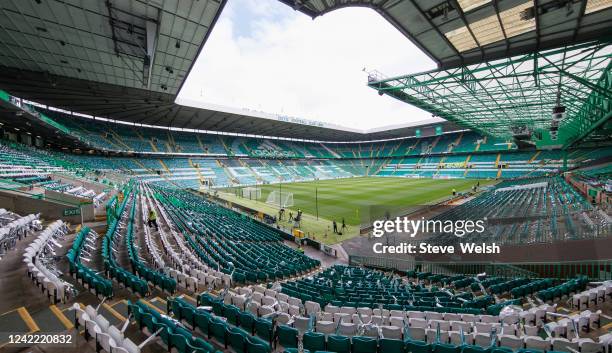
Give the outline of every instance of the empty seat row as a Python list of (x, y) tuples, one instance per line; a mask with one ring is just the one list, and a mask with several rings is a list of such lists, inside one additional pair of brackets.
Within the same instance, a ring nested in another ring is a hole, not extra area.
[(596, 306), (608, 301), (612, 300), (612, 281), (605, 281), (595, 287), (587, 289), (581, 292), (577, 293), (572, 296), (572, 306), (578, 309), (583, 310), (589, 307)]
[(120, 203), (115, 196), (107, 205), (107, 219), (108, 227), (102, 243), (102, 255), (105, 269), (105, 273), (108, 278), (114, 279), (120, 284), (143, 297), (149, 293), (149, 287), (146, 279), (143, 279), (126, 269), (121, 267), (117, 262), (115, 258), (116, 245), (118, 245), (118, 235), (121, 230), (119, 226), (121, 221), (123, 225), (128, 222), (130, 215), (125, 210), (127, 205), (134, 197), (133, 192), (129, 186), (124, 189), (124, 198)]
[(78, 330), (82, 326), (86, 341), (91, 339), (95, 342), (97, 353), (100, 349), (108, 353), (140, 353), (142, 347), (147, 341), (140, 345), (136, 345), (131, 339), (125, 336), (124, 331), (127, 326), (120, 330), (109, 322), (103, 315), (99, 314), (95, 308), (89, 305), (83, 309), (77, 302), (71, 308), (75, 313), (75, 326)]
[(134, 224), (137, 205), (136, 201), (139, 193), (137, 188), (133, 188), (131, 191), (131, 200), (130, 204), (131, 208), (128, 214), (126, 231), (124, 236), (125, 242), (128, 252), (128, 258), (132, 267), (132, 271), (142, 279), (159, 288), (171, 294), (175, 292), (177, 284), (176, 280), (165, 274), (162, 269), (153, 269), (148, 267), (148, 264), (141, 260), (141, 257), (135, 244), (134, 231)]
[(174, 223), (185, 236), (186, 242), (203, 263), (224, 273), (232, 276), (232, 283), (241, 283), (267, 281), (290, 277), (307, 272), (321, 263), (283, 244), (280, 231), (210, 202), (200, 197), (181, 190), (162, 188), (156, 185), (153, 189), (155, 197), (163, 206)]
[[(595, 341), (587, 338), (574, 341), (562, 339), (543, 339), (539, 337), (530, 337), (524, 340), (504, 336), (493, 338), (487, 335), (483, 335), (476, 340), (463, 336), (463, 343), (460, 336), (456, 336), (456, 342), (449, 343), (435, 338), (433, 342), (411, 339), (403, 340), (384, 338), (377, 339), (370, 337), (359, 336), (350, 338), (342, 335), (326, 335), (315, 332), (308, 332), (304, 334), (303, 341), (304, 352), (366, 353), (431, 353), (435, 352), (448, 353), (507, 353), (518, 352), (522, 353), (567, 352), (604, 353), (604, 343)], [(296, 347), (298, 341), (297, 337), (289, 333), (284, 333), (285, 337), (282, 340), (285, 353), (294, 353), (298, 351)]]
[[(550, 322), (544, 325), (545, 330), (550, 333), (553, 337), (562, 337), (573, 338), (582, 332), (589, 331), (592, 329), (598, 329), (601, 325), (601, 310), (592, 313), (589, 309), (581, 312), (563, 316), (560, 320)], [(558, 319), (558, 313), (556, 316)]]
[(381, 304), (387, 309), (431, 311), (441, 311), (478, 314), (484, 308), (492, 302), (492, 297), (475, 298), (471, 292), (465, 292), (452, 294), (447, 290), (442, 291), (435, 287), (428, 288), (420, 283), (416, 284), (404, 281), (396, 275), (388, 275), (380, 271), (366, 269), (350, 266), (335, 265), (313, 276), (283, 283), (281, 292), (305, 301), (314, 301), (324, 306), (330, 303), (335, 306), (358, 307), (376, 307)]
[[(40, 214), (31, 214), (26, 216), (17, 218), (12, 217), (4, 219), (11, 220), (0, 227), (0, 258), (7, 251), (15, 247), (16, 243), (28, 235), (32, 231), (38, 231), (42, 230), (42, 226), (40, 220), (39, 221)], [(9, 214), (6, 211), (4, 215)]]
[(158, 335), (162, 342), (167, 348), (169, 352), (174, 349), (179, 353), (212, 353), (217, 352), (213, 345), (201, 338), (197, 337), (179, 321), (166, 315), (164, 315), (153, 309), (142, 302), (139, 301), (135, 303), (128, 302), (129, 313), (133, 316), (136, 323), (141, 330), (150, 335)]
[[(151, 191), (146, 185), (142, 185), (142, 200), (143, 220), (147, 218), (146, 209), (157, 209), (160, 216), (160, 221), (163, 220), (169, 228), (170, 238), (160, 223), (158, 232), (160, 241), (163, 249), (163, 253), (158, 249), (149, 228), (145, 226), (145, 240), (148, 248), (153, 257), (157, 267), (166, 271), (170, 277), (176, 280), (178, 286), (197, 292), (207, 288), (217, 289), (222, 287), (225, 279), (227, 285), (231, 285), (231, 277), (228, 275), (220, 274), (216, 271), (203, 264), (193, 252), (185, 245), (184, 235), (180, 234), (174, 230), (173, 225), (166, 212), (159, 202), (152, 196)], [(175, 250), (175, 245), (179, 250)]]
[(478, 327), (475, 332), (469, 333), (460, 325), (466, 322), (457, 322), (460, 326), (449, 331), (443, 329), (440, 321), (423, 325), (401, 327), (346, 324), (342, 322), (316, 321), (306, 317), (291, 316), (289, 321), (285, 322), (278, 315), (274, 315), (274, 319), (279, 325), (275, 332), (274, 325), (269, 318), (263, 317), (258, 318), (251, 313), (242, 311), (232, 305), (225, 305), (220, 298), (207, 294), (203, 294), (199, 299), (199, 305), (210, 305), (214, 314), (226, 318), (229, 323), (235, 324), (265, 339), (276, 340), (284, 348), (297, 347), (299, 340), (303, 339), (304, 348), (311, 351), (356, 352), (364, 353), (373, 352), (461, 352), (466, 350), (471, 352), (488, 351), (493, 341), (496, 347), (504, 347), (500, 352), (524, 351), (526, 350), (538, 352), (563, 351), (566, 344), (576, 345), (576, 351), (585, 352), (603, 352), (603, 345), (587, 338), (576, 340), (557, 337), (551, 339), (539, 337), (536, 327), (532, 327), (533, 332), (525, 334), (515, 325), (503, 325), (492, 323), (477, 323)]
[(96, 248), (96, 240), (97, 234), (88, 227), (84, 227), (76, 234), (71, 248), (68, 252), (66, 256), (68, 258), (70, 275), (76, 278), (78, 282), (93, 292), (99, 297), (113, 297), (113, 291), (112, 282), (99, 274), (97, 270), (86, 266), (83, 262), (90, 262), (95, 254)]
[(551, 287), (540, 291), (536, 294), (538, 298), (545, 302), (551, 302), (556, 298), (560, 299), (564, 296), (568, 296), (573, 293), (584, 290), (589, 282), (588, 278), (584, 276), (577, 277), (579, 278), (569, 280), (557, 286)]
[(59, 245), (58, 241), (62, 240), (64, 236), (68, 231), (67, 226), (61, 220), (57, 220), (46, 227), (40, 234), (25, 250), (23, 256), (23, 260), (28, 270), (28, 275), (41, 289), (53, 303), (64, 302), (73, 294), (72, 286), (68, 283), (60, 279), (61, 272), (56, 268), (56, 264), (54, 259), (55, 255), (54, 249)]

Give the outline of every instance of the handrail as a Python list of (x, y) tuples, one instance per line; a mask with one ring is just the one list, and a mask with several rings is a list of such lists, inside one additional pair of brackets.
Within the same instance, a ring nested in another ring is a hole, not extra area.
[(355, 255), (348, 256), (356, 261), (375, 259), (387, 260), (410, 263), (428, 263), (441, 265), (470, 264), (470, 265), (477, 264), (481, 265), (483, 264), (510, 265), (514, 266), (519, 265), (535, 265), (558, 264), (574, 264), (595, 263), (603, 263), (605, 264), (612, 263), (612, 259), (584, 260), (556, 261), (520, 261), (516, 262), (476, 261), (462, 261), (458, 262), (442, 261), (434, 261), (414, 260), (400, 259)]
[(522, 269), (520, 275), (524, 276), (530, 273), (536, 276), (554, 278), (571, 278), (583, 273), (593, 279), (600, 280), (612, 279), (612, 259), (600, 259), (587, 261), (583, 260), (571, 261), (552, 261), (548, 262), (542, 261), (499, 262), (491, 261), (465, 261), (455, 262), (427, 261), (406, 259), (350, 255), (348, 264), (353, 265), (403, 271), (417, 269), (435, 274), (476, 274), (487, 271), (498, 271), (502, 273), (512, 274), (514, 268), (518, 267)]

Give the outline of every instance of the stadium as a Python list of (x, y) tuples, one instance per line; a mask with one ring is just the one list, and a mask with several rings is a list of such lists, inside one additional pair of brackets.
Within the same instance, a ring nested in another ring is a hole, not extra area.
[[(379, 99), (420, 109), (429, 119), (366, 130), (274, 113), (221, 106), (187, 105), (178, 98), (197, 62), (207, 62), (207, 44), (232, 0), (0, 0), (0, 352), (213, 353), (474, 353), (612, 352), (612, 0), (280, 0), (273, 3), (304, 18), (327, 18), (354, 6), (373, 12), (437, 66), (432, 70), (388, 77), (372, 69), (362, 84)], [(320, 83), (348, 89), (327, 76)]]

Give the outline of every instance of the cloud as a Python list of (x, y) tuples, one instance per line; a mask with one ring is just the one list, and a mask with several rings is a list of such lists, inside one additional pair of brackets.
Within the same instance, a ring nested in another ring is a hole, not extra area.
[(367, 87), (367, 74), (361, 69), (377, 70), (389, 77), (433, 69), (435, 64), (389, 23), (372, 10), (363, 8), (347, 8), (329, 13), (314, 20), (274, 0), (234, 0), (229, 2), (198, 59), (178, 98), (197, 100), (206, 103), (278, 113), (362, 129), (366, 129), (427, 119), (429, 114), (409, 105), (385, 96), (379, 96), (376, 91)]

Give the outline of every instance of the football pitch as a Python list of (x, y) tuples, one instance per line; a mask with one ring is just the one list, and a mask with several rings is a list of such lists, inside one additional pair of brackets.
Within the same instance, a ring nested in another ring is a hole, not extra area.
[[(451, 196), (454, 188), (457, 192), (468, 191), (479, 181), (481, 186), (495, 183), (491, 180), (459, 179), (416, 179), (392, 177), (356, 177), (352, 178), (276, 184), (260, 185), (261, 197), (257, 200), (240, 197), (242, 188), (231, 188), (220, 190), (220, 197), (232, 202), (264, 212), (271, 215), (278, 215), (279, 206), (265, 203), (268, 196), (273, 190), (293, 193), (293, 206), (288, 208), (284, 214), (287, 219), (290, 211), (295, 215), (299, 208), (304, 214), (301, 229), (327, 244), (333, 244), (358, 235), (359, 226), (385, 216), (405, 214), (422, 206), (439, 202)], [(340, 236), (332, 233), (332, 221), (336, 219), (339, 229), (343, 218), (349, 228)], [(291, 226), (286, 220), (281, 225), (286, 224), (286, 228)]]

